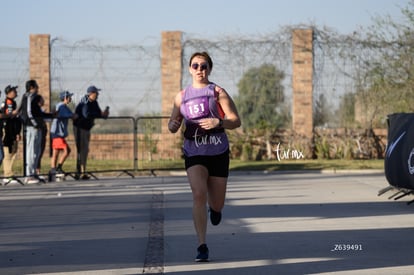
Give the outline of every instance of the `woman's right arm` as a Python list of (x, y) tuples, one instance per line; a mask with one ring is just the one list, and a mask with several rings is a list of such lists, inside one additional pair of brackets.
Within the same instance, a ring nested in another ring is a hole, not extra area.
[(174, 103), (172, 111), (168, 124), (168, 128), (171, 133), (176, 133), (180, 127), (182, 122), (183, 118), (180, 111), (181, 102), (182, 94), (181, 92), (177, 94), (174, 100)]

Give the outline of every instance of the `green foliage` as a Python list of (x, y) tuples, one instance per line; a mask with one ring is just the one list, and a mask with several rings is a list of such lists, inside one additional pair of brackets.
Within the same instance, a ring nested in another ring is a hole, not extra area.
[(349, 138), (344, 140), (343, 141), (341, 149), (341, 153), (335, 158), (339, 159), (342, 159), (349, 160), (353, 159), (353, 155), (352, 146), (353, 141)]
[(235, 99), (242, 122), (244, 130), (261, 129), (275, 129), (282, 126), (286, 123), (288, 115), (284, 111), (283, 103), (284, 101), (284, 88), (282, 84), (285, 74), (273, 65), (267, 64), (263, 64), (262, 66), (249, 69), (243, 76), (238, 84), (239, 94)]
[(252, 160), (253, 159), (252, 154), (253, 156), (253, 148), (251, 144), (252, 143), (245, 142), (242, 147), (242, 151), (241, 160), (248, 161)]
[(139, 138), (138, 137), (138, 142), (142, 147), (143, 151), (148, 153), (148, 161), (152, 161), (153, 159), (153, 155), (157, 153), (158, 153), (158, 144), (159, 140), (154, 137), (154, 133), (159, 133), (160, 131), (160, 122), (163, 120), (147, 119), (142, 119), (139, 124), (140, 128), (141, 128), (143, 133), (143, 137)]
[(326, 98), (324, 94), (319, 94), (319, 95), (314, 103), (313, 114), (313, 121), (315, 126), (323, 126), (327, 124), (330, 120), (332, 117), (332, 111), (331, 111)]
[(320, 137), (315, 140), (316, 154), (318, 159), (330, 159), (330, 147), (329, 143), (325, 137)]
[(341, 97), (339, 105), (338, 114), (339, 126), (347, 128), (350, 128), (355, 126), (355, 94), (353, 93), (347, 93)]
[(401, 10), (402, 16), (397, 24), (391, 17), (380, 17), (376, 18), (374, 25), (369, 28), (365, 35), (363, 45), (367, 48), (371, 50), (373, 54), (368, 57), (363, 57), (364, 61), (359, 80), (359, 88), (357, 91), (357, 100), (364, 111), (369, 125), (365, 125), (367, 128), (385, 126), (385, 118), (387, 114), (398, 112), (413, 112), (414, 103), (414, 3), (412, 0), (407, 6)]

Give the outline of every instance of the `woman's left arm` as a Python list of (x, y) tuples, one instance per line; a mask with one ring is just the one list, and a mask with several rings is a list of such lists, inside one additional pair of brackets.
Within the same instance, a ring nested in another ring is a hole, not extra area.
[(225, 115), (225, 116), (221, 123), (221, 127), (227, 129), (233, 129), (237, 128), (241, 126), (241, 122), (236, 106), (234, 102), (230, 96), (223, 88), (217, 87), (216, 87), (218, 94), (218, 101)]

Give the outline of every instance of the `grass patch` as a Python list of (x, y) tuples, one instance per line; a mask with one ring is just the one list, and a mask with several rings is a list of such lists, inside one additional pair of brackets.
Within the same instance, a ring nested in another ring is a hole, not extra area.
[[(247, 171), (251, 170), (262, 171), (287, 171), (314, 170), (316, 171), (325, 169), (340, 170), (377, 169), (384, 170), (384, 160), (305, 160), (287, 160), (279, 161), (275, 160), (265, 161), (250, 161), (230, 160), (230, 170), (235, 171)], [(89, 160), (87, 166), (88, 171), (93, 172), (95, 171), (134, 170), (134, 163), (130, 160)], [(138, 161), (138, 171), (149, 170), (171, 170), (184, 169), (184, 160), (167, 160), (148, 162)], [(68, 172), (76, 172), (76, 160), (68, 159), (64, 165), (63, 169)], [(16, 161), (13, 166), (16, 175), (22, 175), (23, 171), (22, 167), (23, 165), (21, 161)], [(50, 168), (50, 159), (44, 159), (42, 163), (42, 173), (47, 173)]]
[(327, 169), (348, 170), (371, 169), (384, 169), (384, 160), (285, 160), (280, 162), (276, 160), (266, 161), (243, 161), (232, 160), (230, 164), (230, 169), (234, 171), (251, 170), (277, 171), (296, 170), (320, 170)]

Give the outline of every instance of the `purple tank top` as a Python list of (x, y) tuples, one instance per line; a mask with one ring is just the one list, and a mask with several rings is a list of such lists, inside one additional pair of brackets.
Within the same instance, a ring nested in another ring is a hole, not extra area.
[(215, 84), (212, 83), (203, 88), (193, 88), (190, 84), (184, 91), (180, 108), (181, 113), (185, 119), (184, 146), (183, 145), (184, 153), (187, 157), (198, 155), (216, 155), (221, 154), (227, 151), (229, 147), (229, 144), (227, 136), (223, 129), (204, 130), (200, 127), (198, 125), (199, 120), (205, 118), (220, 118), (217, 102), (217, 98), (215, 90)]

